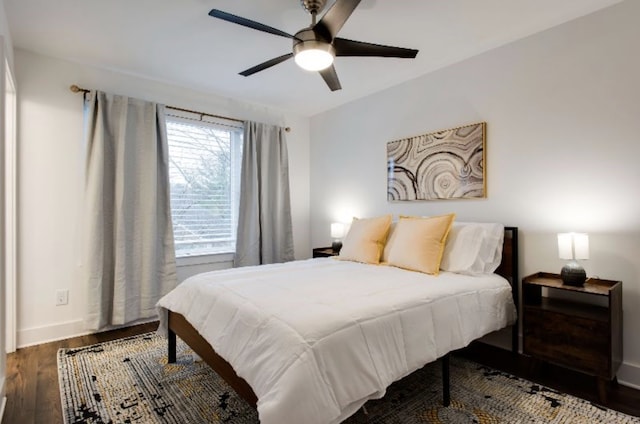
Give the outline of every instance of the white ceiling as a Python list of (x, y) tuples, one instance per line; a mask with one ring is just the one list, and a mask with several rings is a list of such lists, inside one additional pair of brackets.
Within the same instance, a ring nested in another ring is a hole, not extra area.
[(303, 71), (290, 60), (249, 77), (241, 77), (238, 72), (291, 51), (291, 40), (208, 17), (209, 10), (215, 8), (251, 19), (293, 34), (311, 23), (299, 0), (4, 0), (14, 46), (38, 53), (155, 79), (184, 87), (293, 111), (310, 116), (413, 78), (504, 44), (619, 2), (612, 0), (363, 0), (339, 33), (340, 37), (381, 44), (420, 49), (417, 59), (361, 58), (337, 57), (335, 64), (343, 89), (332, 93), (318, 74)]

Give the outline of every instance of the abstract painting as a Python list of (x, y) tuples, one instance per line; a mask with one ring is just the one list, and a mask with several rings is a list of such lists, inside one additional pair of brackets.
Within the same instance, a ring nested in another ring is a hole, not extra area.
[(412, 137), (387, 143), (388, 201), (482, 198), (486, 197), (485, 168), (485, 137), (486, 123), (482, 122)]

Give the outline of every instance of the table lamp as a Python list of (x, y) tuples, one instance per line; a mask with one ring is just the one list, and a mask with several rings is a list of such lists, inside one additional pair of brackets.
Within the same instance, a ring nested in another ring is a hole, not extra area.
[(339, 252), (342, 246), (342, 243), (340, 239), (344, 236), (344, 223), (331, 223), (331, 237), (333, 238), (332, 247), (333, 252)]
[(586, 273), (583, 267), (576, 260), (589, 259), (589, 244), (588, 235), (584, 233), (558, 233), (558, 246), (559, 258), (570, 260), (561, 270), (561, 277), (564, 284), (575, 286), (582, 286), (586, 280)]

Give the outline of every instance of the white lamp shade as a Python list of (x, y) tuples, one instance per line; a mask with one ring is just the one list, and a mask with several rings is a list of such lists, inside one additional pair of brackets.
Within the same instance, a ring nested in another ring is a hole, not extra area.
[(578, 259), (589, 259), (589, 245), (588, 234), (582, 233), (558, 233), (558, 248), (559, 258), (571, 260)]
[(574, 251), (574, 259), (589, 259), (589, 242), (588, 235), (584, 233), (577, 233), (573, 235)]
[(335, 239), (343, 238), (344, 234), (344, 224), (342, 223), (332, 223), (331, 226), (331, 237)]

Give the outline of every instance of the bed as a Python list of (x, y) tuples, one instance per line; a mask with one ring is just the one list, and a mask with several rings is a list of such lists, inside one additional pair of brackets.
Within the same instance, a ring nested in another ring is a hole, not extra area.
[[(159, 301), (160, 331), (168, 335), (168, 362), (176, 362), (176, 334), (184, 341), (250, 404), (257, 407), (261, 423), (338, 423), (354, 413), (368, 400), (382, 397), (391, 383), (441, 357), (443, 366), (443, 403), (449, 404), (448, 354), (491, 332), (501, 329), (514, 322), (518, 275), (517, 227), (505, 227), (500, 264), (494, 274), (473, 276), (444, 272), (434, 277), (389, 266), (371, 265), (325, 258), (211, 272), (191, 277)], [(517, 327), (513, 325), (512, 348), (517, 351)]]

